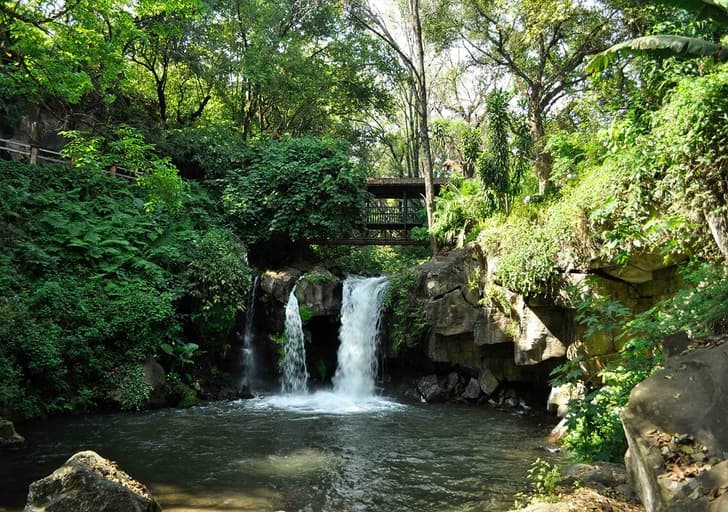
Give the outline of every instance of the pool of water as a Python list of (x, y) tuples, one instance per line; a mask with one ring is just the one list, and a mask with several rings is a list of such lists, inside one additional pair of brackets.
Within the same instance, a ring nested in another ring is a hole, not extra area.
[(514, 494), (524, 488), (526, 471), (536, 457), (549, 458), (544, 439), (554, 421), (548, 417), (495, 411), (489, 408), (447, 405), (401, 404), (389, 400), (343, 401), (329, 393), (299, 397), (273, 397), (211, 404), (190, 409), (60, 418), (23, 426), (19, 429), (31, 446), (22, 454), (0, 455), (0, 510), (21, 511), (29, 482), (49, 474), (77, 450), (91, 449), (117, 462), (121, 468), (148, 486), (165, 511), (300, 511), (304, 512), (411, 511), (423, 512), (474, 511), (502, 511), (511, 508)]

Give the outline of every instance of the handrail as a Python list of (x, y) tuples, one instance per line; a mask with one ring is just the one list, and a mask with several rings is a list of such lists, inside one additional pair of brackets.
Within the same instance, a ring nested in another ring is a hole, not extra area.
[[(10, 139), (6, 139), (0, 138), (0, 150), (2, 150), (21, 155), (26, 158), (31, 165), (37, 165), (41, 160), (49, 162), (58, 163), (68, 162), (68, 159), (58, 152), (53, 150)], [(107, 170), (114, 176), (116, 176), (131, 180), (137, 179), (139, 174), (123, 167), (111, 164)]]

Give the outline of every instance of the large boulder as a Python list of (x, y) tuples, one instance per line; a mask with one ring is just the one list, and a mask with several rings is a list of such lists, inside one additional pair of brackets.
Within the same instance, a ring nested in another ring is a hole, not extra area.
[(166, 373), (163, 367), (150, 356), (146, 360), (142, 365), (143, 371), (143, 377), (144, 383), (148, 385), (151, 389), (149, 398), (147, 402), (147, 407), (164, 407), (167, 403), (167, 390)]
[(519, 299), (517, 309), (520, 320), (520, 328), (518, 337), (515, 341), (515, 362), (520, 365), (534, 365), (551, 358), (559, 358), (566, 355), (566, 346), (568, 342), (562, 333), (568, 330), (567, 322), (569, 317), (561, 308), (531, 305), (527, 304), (525, 300)]
[(728, 457), (728, 375), (725, 369), (728, 362), (728, 345), (724, 339), (695, 342), (700, 347), (686, 353), (667, 357), (665, 368), (657, 372), (634, 388), (622, 416), (623, 423), (629, 446), (626, 460), (631, 479), (638, 492), (647, 512), (678, 511), (728, 511), (728, 463), (724, 462)]
[(22, 449), (25, 445), (25, 439), (16, 432), (13, 422), (0, 417), (0, 450), (5, 450), (9, 451)]
[(312, 316), (338, 315), (341, 309), (342, 295), (342, 285), (341, 280), (327, 270), (323, 269), (316, 269), (305, 274), (300, 278), (296, 284), (296, 289), (295, 294), (300, 304), (304, 304), (310, 308)]
[(287, 303), (291, 291), (297, 280), (301, 277), (302, 273), (300, 270), (288, 268), (280, 270), (269, 270), (263, 273), (260, 278), (260, 288), (262, 292), (276, 299), (279, 303), (283, 304)]
[(455, 290), (462, 290), (462, 295), (471, 305), (476, 306), (479, 299), (477, 287), (471, 287), (468, 280), (474, 268), (478, 265), (476, 257), (471, 249), (459, 249), (439, 254), (419, 267), (419, 277), (416, 286), (416, 291), (418, 295), (434, 299), (441, 297)]
[(50, 475), (31, 484), (24, 512), (158, 512), (162, 510), (158, 503), (153, 499), (145, 486), (136, 481), (110, 461), (91, 451), (82, 451), (72, 456), (59, 468)]
[(428, 403), (443, 402), (448, 398), (446, 390), (440, 386), (437, 375), (431, 374), (420, 379), (417, 383), (417, 388), (422, 399)]

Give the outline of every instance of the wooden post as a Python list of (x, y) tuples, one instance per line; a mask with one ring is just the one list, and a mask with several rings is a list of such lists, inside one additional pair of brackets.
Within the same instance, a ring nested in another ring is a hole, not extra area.
[(38, 147), (34, 146), (30, 146), (30, 158), (29, 162), (32, 166), (37, 164), (38, 156)]

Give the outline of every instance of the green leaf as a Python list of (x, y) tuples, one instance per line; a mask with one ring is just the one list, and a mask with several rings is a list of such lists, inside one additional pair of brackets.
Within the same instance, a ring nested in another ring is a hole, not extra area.
[(637, 38), (617, 44), (604, 51), (593, 56), (586, 66), (587, 72), (597, 72), (602, 71), (614, 63), (618, 56), (647, 54), (660, 55), (677, 55), (687, 57), (712, 57), (718, 61), (728, 61), (728, 49), (723, 45), (696, 38), (671, 35), (655, 35)]

